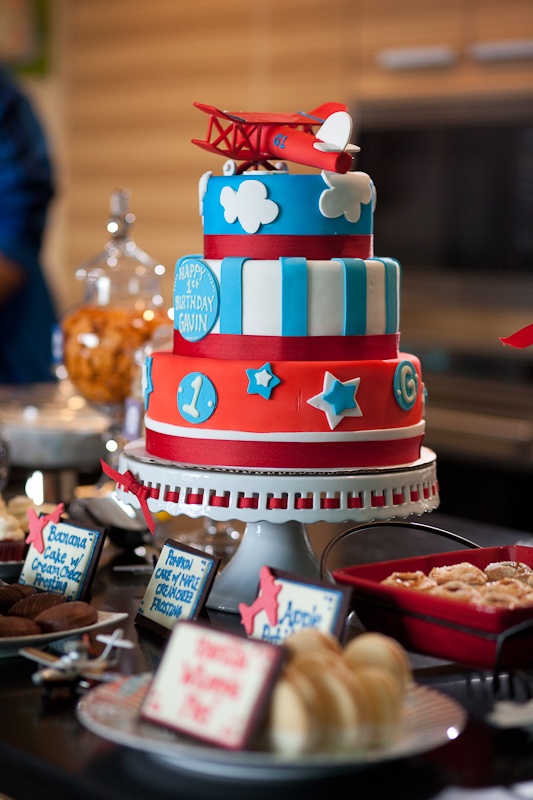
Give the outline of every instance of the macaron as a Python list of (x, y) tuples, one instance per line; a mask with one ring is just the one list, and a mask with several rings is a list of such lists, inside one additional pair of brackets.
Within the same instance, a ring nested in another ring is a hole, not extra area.
[(370, 720), (368, 746), (380, 747), (390, 743), (398, 727), (403, 705), (403, 690), (398, 680), (390, 670), (385, 667), (370, 665), (365, 665), (357, 668), (354, 672), (354, 678), (359, 684), (361, 695), (365, 696), (368, 704)]
[(348, 665), (353, 669), (366, 665), (381, 666), (390, 670), (397, 678), (404, 690), (412, 680), (412, 672), (408, 656), (402, 645), (393, 638), (377, 632), (365, 632), (349, 641), (343, 650), (343, 656)]
[(319, 701), (316, 690), (309, 679), (301, 675), (295, 675), (293, 670), (289, 667), (284, 670), (275, 685), (271, 697), (266, 732), (267, 747), (275, 752), (280, 752), (290, 756), (295, 756), (315, 751), (319, 746), (319, 716), (317, 712)]
[(362, 748), (365, 744), (366, 732), (366, 722), (362, 717), (362, 709), (354, 693), (348, 670), (344, 668), (339, 655), (331, 652), (318, 651), (300, 653), (294, 657), (291, 664), (296, 674), (300, 674), (312, 681), (321, 701), (317, 710), (319, 717), (318, 723), (321, 731), (321, 749), (334, 752), (349, 751)]
[(284, 640), (283, 645), (290, 657), (305, 652), (316, 652), (321, 651), (339, 653), (341, 650), (341, 645), (338, 639), (330, 632), (324, 632), (314, 628), (305, 628), (292, 634)]

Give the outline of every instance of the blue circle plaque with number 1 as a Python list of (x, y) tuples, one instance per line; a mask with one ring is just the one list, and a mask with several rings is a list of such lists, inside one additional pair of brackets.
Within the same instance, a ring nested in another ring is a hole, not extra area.
[(181, 381), (178, 388), (177, 399), (178, 409), (183, 418), (195, 424), (206, 421), (214, 413), (217, 403), (217, 395), (216, 390), (211, 380), (205, 375), (199, 372), (193, 372), (186, 375)]

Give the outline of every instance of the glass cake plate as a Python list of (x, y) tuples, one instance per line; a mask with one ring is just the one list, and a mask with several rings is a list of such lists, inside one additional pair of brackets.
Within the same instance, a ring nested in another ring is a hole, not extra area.
[(101, 685), (92, 690), (78, 702), (77, 717), (87, 729), (107, 740), (148, 753), (151, 757), (179, 770), (207, 775), (237, 779), (291, 780), (306, 779), (312, 776), (363, 769), (379, 763), (427, 752), (447, 743), (461, 733), (466, 723), (466, 712), (456, 701), (436, 690), (414, 684), (409, 688), (399, 729), (393, 742), (386, 746), (362, 752), (336, 753), (316, 753), (292, 757), (265, 751), (231, 751), (203, 743), (140, 719), (140, 708), (152, 677), (148, 672), (131, 677), (126, 676), (112, 683)]

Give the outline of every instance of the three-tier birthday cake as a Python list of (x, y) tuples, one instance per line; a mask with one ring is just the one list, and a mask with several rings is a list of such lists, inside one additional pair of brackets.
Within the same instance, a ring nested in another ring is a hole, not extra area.
[[(226, 161), (222, 175), (203, 174), (199, 187), (204, 236), (203, 255), (185, 255), (176, 262), (174, 289), (174, 342), (172, 351), (156, 352), (147, 359), (144, 378), (146, 449), (151, 456), (181, 464), (259, 470), (323, 470), (343, 468), (396, 468), (419, 460), (424, 430), (424, 390), (419, 359), (400, 350), (400, 264), (394, 258), (374, 256), (373, 223), (376, 193), (370, 176), (351, 169), (353, 158), (350, 151), (351, 121), (344, 106), (331, 103), (305, 115), (235, 115), (205, 106), (218, 138), (196, 144), (249, 162), (238, 167), (234, 160)], [(314, 174), (289, 174), (287, 160), (318, 168)]]

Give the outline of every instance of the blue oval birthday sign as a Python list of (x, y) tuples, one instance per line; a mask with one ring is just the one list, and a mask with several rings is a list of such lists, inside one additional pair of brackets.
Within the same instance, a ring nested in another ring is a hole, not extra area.
[(196, 256), (186, 256), (177, 262), (176, 267), (174, 287), (174, 326), (187, 341), (194, 342), (201, 340), (211, 331), (218, 317), (219, 311), (219, 287), (216, 277), (206, 262)]

